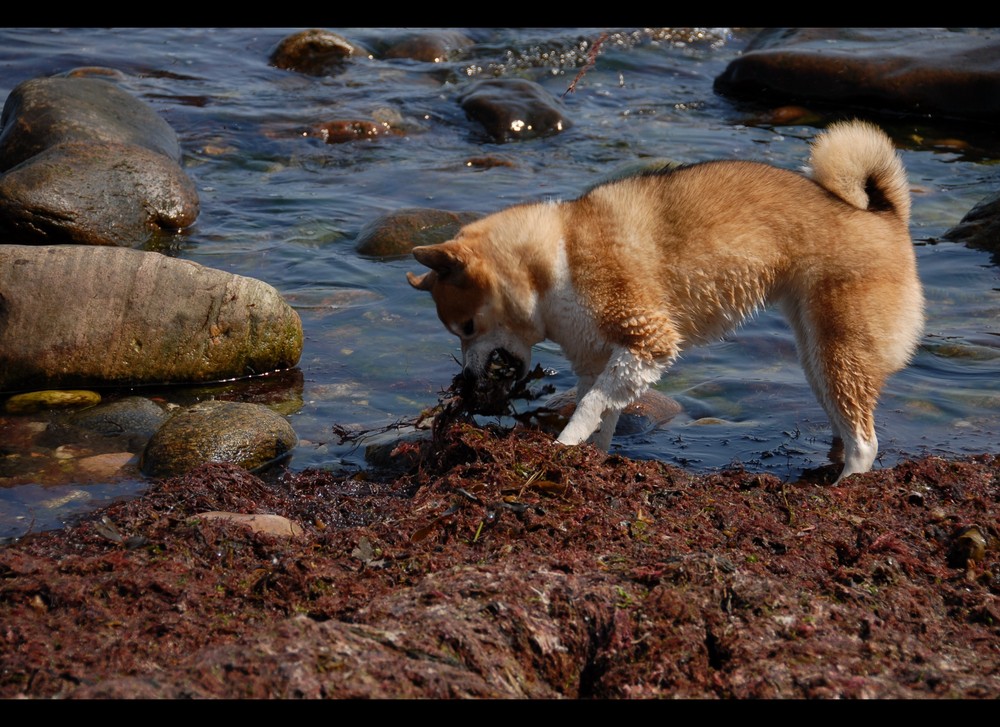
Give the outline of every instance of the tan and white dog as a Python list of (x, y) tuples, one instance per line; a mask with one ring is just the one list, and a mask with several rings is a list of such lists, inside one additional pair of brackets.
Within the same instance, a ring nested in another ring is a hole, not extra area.
[(906, 172), (890, 140), (879, 128), (863, 121), (836, 123), (812, 142), (809, 176), (750, 161), (712, 161), (622, 179), (597, 186), (574, 201), (517, 205), (464, 226), (450, 242), (413, 248), (415, 258), (431, 270), (420, 276), (407, 273), (411, 286), (432, 293), (440, 320), (461, 340), (466, 378), (483, 379), (494, 352), (503, 351), (527, 373), (533, 345), (547, 338), (559, 344), (578, 377), (577, 407), (557, 441), (571, 446), (589, 440), (607, 450), (621, 410), (639, 398), (662, 375), (684, 348), (720, 338), (769, 302), (778, 305), (791, 325), (806, 378), (830, 419), (835, 440), (830, 455), (845, 462), (838, 480), (870, 469), (878, 452), (873, 412), (884, 380), (909, 362), (923, 330), (923, 297), (909, 232), (910, 198)]

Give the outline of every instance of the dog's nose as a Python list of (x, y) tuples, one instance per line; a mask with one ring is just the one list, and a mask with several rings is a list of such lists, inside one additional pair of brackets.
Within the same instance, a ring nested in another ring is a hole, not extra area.
[(474, 369), (470, 366), (465, 366), (462, 371), (463, 376), (466, 382), (470, 384), (474, 384), (478, 378)]

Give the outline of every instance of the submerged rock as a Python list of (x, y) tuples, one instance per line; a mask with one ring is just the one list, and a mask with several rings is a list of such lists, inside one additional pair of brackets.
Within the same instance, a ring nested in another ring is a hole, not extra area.
[(73, 426), (105, 436), (116, 436), (125, 435), (150, 438), (170, 415), (163, 407), (148, 398), (140, 396), (130, 396), (118, 400), (97, 405), (72, 414), (69, 418), (69, 423)]
[(383, 58), (407, 58), (425, 62), (438, 63), (453, 59), (460, 56), (462, 52), (474, 43), (470, 38), (459, 31), (452, 29), (429, 30), (416, 33), (394, 40), (383, 52)]
[(428, 208), (405, 208), (379, 217), (365, 225), (359, 233), (356, 242), (356, 249), (360, 254), (373, 257), (388, 257), (406, 255), (416, 246), (439, 243), (451, 239), (461, 227), (481, 217), (481, 214), (472, 212), (457, 212)]
[(297, 443), (297, 436), (288, 421), (282, 416), (263, 405), (238, 402), (206, 401), (187, 407), (170, 418), (150, 439), (142, 455), (140, 469), (145, 476), (165, 477), (183, 474), (200, 465), (207, 463), (233, 463), (251, 471), (258, 470), (287, 456)]
[(295, 366), (301, 353), (303, 338), (300, 318), (272, 286), (256, 280), (158, 254), (122, 248), (0, 245), (0, 285), (4, 322), (0, 330), (0, 390), (52, 387), (210, 381), (262, 373)]
[(308, 132), (309, 136), (319, 138), (329, 144), (335, 144), (355, 141), (368, 140), (386, 136), (400, 136), (403, 132), (391, 126), (373, 121), (365, 120), (334, 120), (313, 126)]

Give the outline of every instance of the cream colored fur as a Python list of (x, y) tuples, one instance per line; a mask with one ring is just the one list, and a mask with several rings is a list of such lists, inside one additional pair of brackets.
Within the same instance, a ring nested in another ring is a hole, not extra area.
[(870, 469), (878, 452), (873, 411), (886, 378), (907, 364), (923, 331), (923, 298), (908, 228), (910, 199), (906, 173), (888, 137), (876, 126), (857, 121), (834, 124), (813, 142), (809, 177), (751, 161), (716, 161), (609, 182), (570, 202), (518, 205), (465, 226), (450, 242), (414, 248), (414, 257), (431, 270), (421, 276), (407, 274), (412, 286), (432, 293), (441, 322), (460, 338), (467, 375), (483, 377), (491, 351), (504, 348), (528, 369), (533, 345), (547, 338), (559, 344), (579, 378), (576, 410), (557, 440), (570, 446), (589, 440), (607, 449), (620, 412), (656, 382), (684, 348), (720, 338), (765, 305), (775, 304), (784, 312), (794, 333), (805, 376), (830, 419), (836, 449), (842, 441), (844, 466), (838, 480)]

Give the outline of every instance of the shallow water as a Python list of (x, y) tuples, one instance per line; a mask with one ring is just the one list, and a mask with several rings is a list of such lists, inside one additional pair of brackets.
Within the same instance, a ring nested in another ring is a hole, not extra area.
[[(88, 65), (121, 70), (123, 87), (150, 103), (176, 129), (201, 200), (201, 218), (169, 254), (271, 283), (301, 314), (306, 342), (298, 371), (278, 394), (301, 441), (286, 465), (294, 470), (363, 465), (362, 450), (338, 443), (332, 427), (374, 429), (418, 415), (457, 374), (457, 340), (439, 325), (429, 296), (409, 288), (404, 275), (420, 267), (409, 259), (367, 260), (353, 250), (361, 226), (388, 211), (415, 206), (487, 212), (521, 201), (574, 197), (598, 178), (637, 160), (665, 158), (687, 163), (712, 158), (749, 158), (797, 169), (806, 160), (808, 141), (831, 117), (818, 117), (818, 125), (775, 126), (712, 91), (712, 82), (754, 33), (728, 30), (476, 29), (467, 33), (478, 43), (465, 59), (436, 64), (399, 60), (361, 60), (339, 75), (319, 78), (272, 68), (267, 57), (281, 39), (300, 29), (0, 29), (0, 97), (21, 81)], [(987, 254), (936, 240), (998, 185), (996, 139), (975, 128), (878, 119), (898, 144), (914, 190), (912, 231), (927, 299), (928, 328), (912, 365), (888, 382), (877, 417), (881, 467), (922, 454), (957, 455), (995, 450), (1000, 398), (1000, 292), (998, 269)], [(734, 336), (686, 353), (657, 387), (683, 404), (686, 411), (661, 428), (616, 439), (612, 450), (636, 457), (656, 457), (704, 472), (734, 464), (788, 478), (827, 462), (829, 428), (799, 369), (790, 332), (778, 315), (766, 311)], [(555, 137), (505, 144), (492, 144), (464, 114), (454, 98), (469, 79), (500, 74), (530, 77), (564, 100), (574, 127)], [(117, 497), (133, 495), (147, 485), (143, 481), (44, 484), (41, 479), (0, 490), (0, 539), (52, 527)], [(304, 134), (312, 125), (336, 119), (390, 119), (404, 135), (332, 145)], [(537, 346), (536, 360), (553, 373), (545, 381), (561, 392), (575, 383), (556, 346)], [(178, 403), (235, 390), (240, 385), (156, 390), (158, 397)], [(336, 31), (370, 47), (401, 31), (364, 28)], [(565, 93), (605, 31), (597, 62)], [(467, 160), (489, 154), (511, 165), (475, 168)]]

